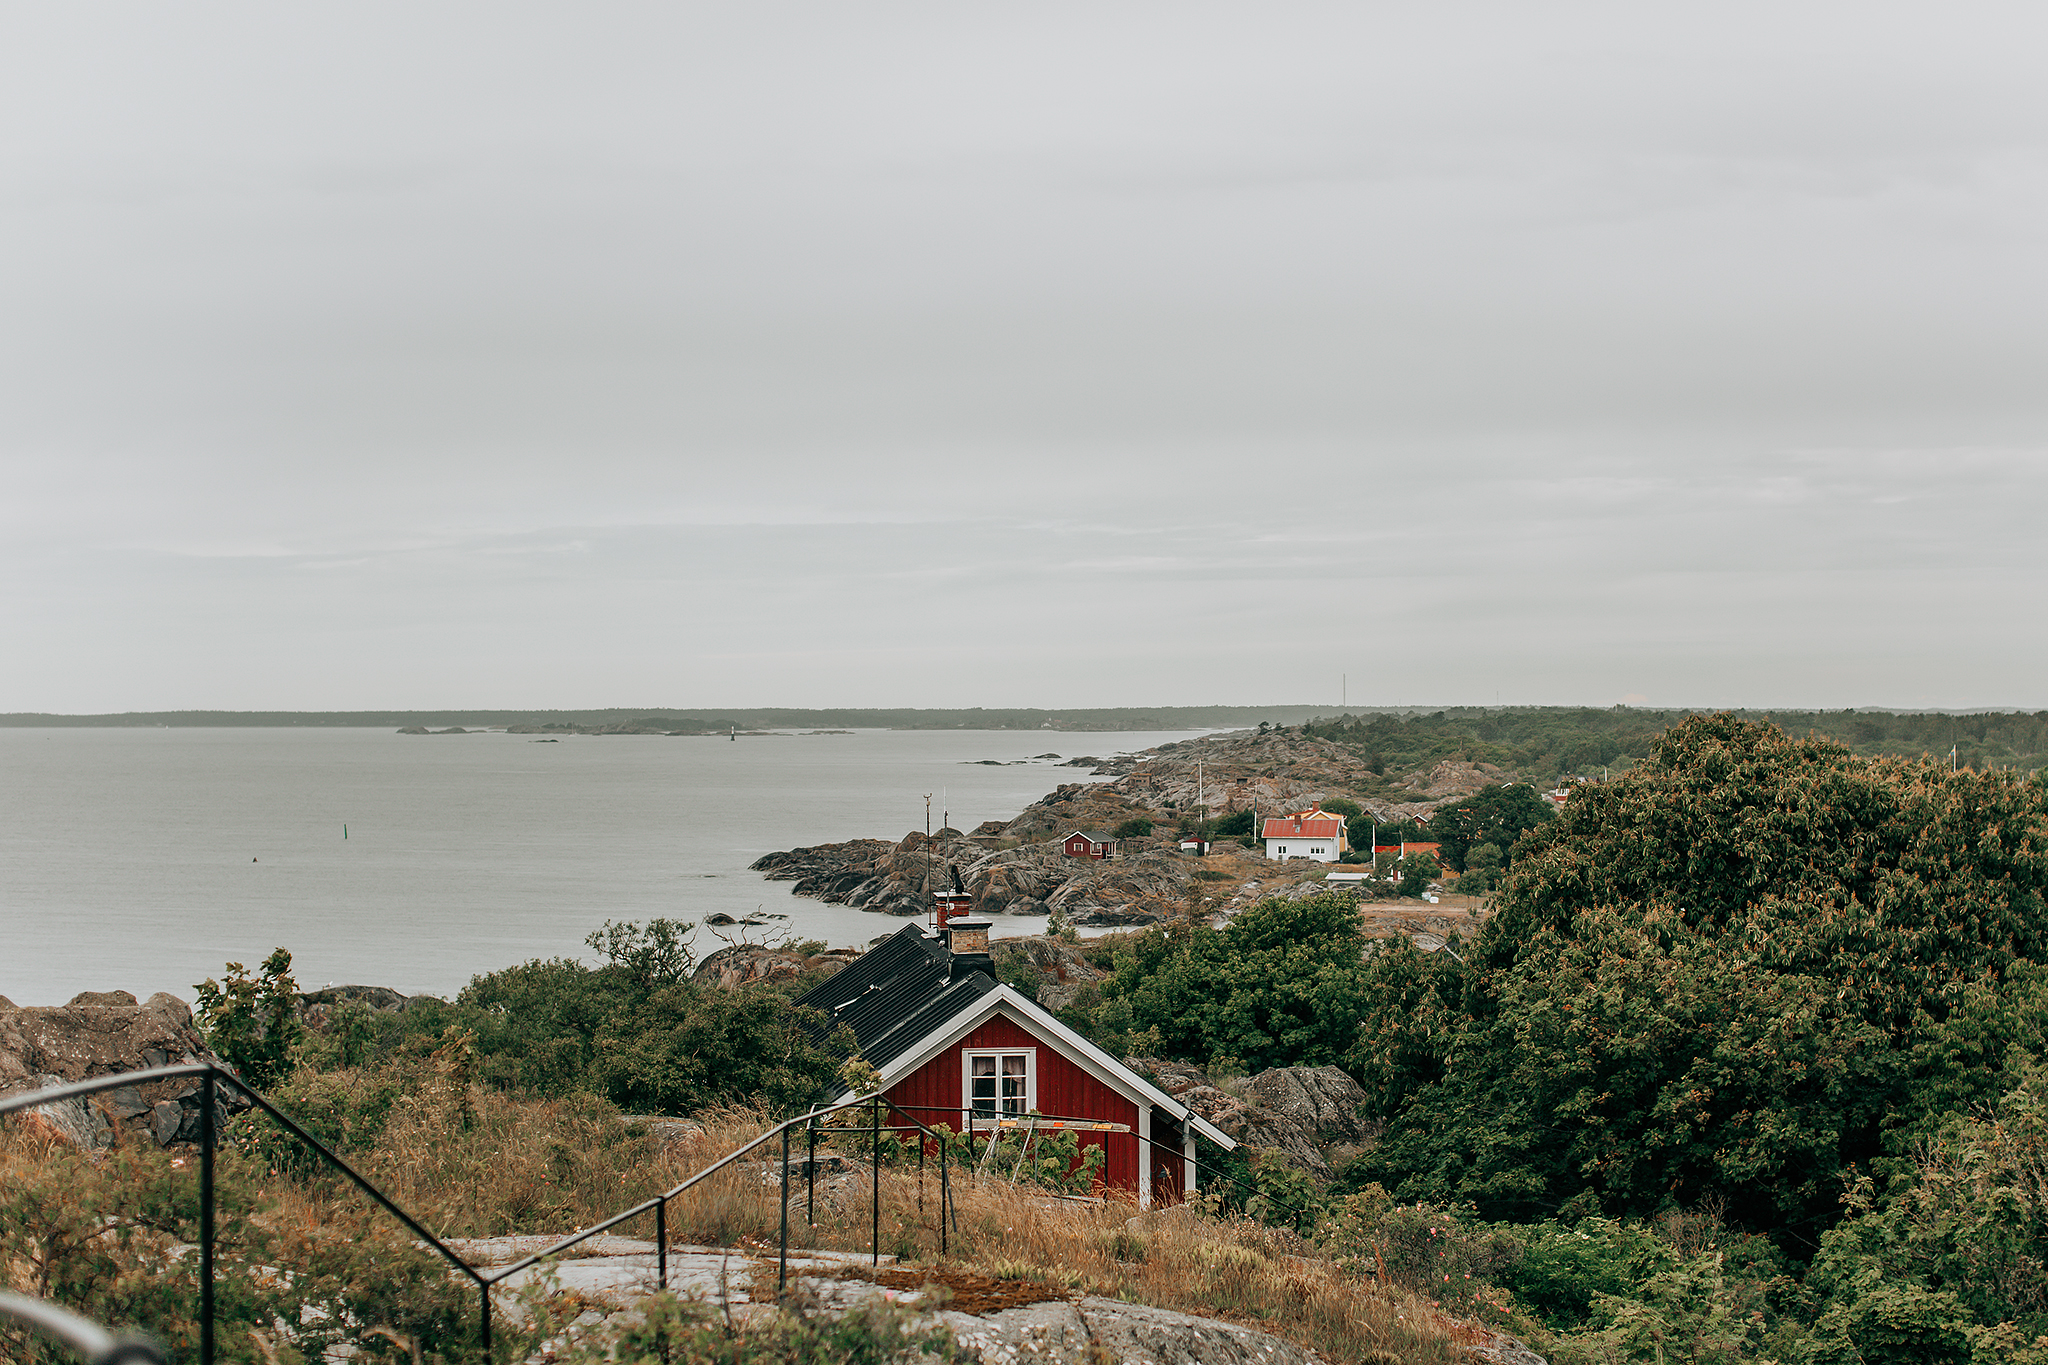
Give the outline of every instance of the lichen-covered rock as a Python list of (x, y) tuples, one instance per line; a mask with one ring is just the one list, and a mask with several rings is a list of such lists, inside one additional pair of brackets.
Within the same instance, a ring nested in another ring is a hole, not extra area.
[(1088, 962), (1077, 945), (1052, 936), (1036, 935), (999, 940), (991, 946), (998, 969), (1007, 979), (1011, 979), (1017, 966), (1024, 965), (1036, 1002), (1054, 1012), (1069, 1008), (1083, 989), (1099, 982), (1105, 974)]
[(841, 949), (812, 955), (772, 945), (733, 944), (710, 955), (693, 971), (693, 979), (729, 989), (774, 982), (792, 981), (814, 972), (823, 975), (835, 973), (860, 954), (857, 950)]
[[(139, 1005), (128, 992), (85, 992), (65, 1006), (0, 1008), (0, 1096), (124, 1072), (202, 1060), (216, 1061), (195, 1029), (188, 1005), (163, 991)], [(90, 1148), (111, 1143), (114, 1127), (163, 1145), (194, 1140), (199, 1128), (200, 1086), (196, 1080), (180, 1078), (118, 1088), (89, 1098), (38, 1108), (37, 1113), (67, 1140)]]
[(1336, 1066), (1275, 1068), (1257, 1074), (1246, 1085), (1248, 1096), (1266, 1112), (1301, 1123), (1325, 1147), (1341, 1143), (1362, 1144), (1378, 1135), (1364, 1114), (1368, 1096), (1355, 1080)]

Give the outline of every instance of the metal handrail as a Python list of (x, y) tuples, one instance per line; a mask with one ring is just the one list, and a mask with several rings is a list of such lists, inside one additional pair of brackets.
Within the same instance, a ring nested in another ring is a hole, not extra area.
[[(886, 1107), (940, 1147), (940, 1251), (945, 1254), (949, 1221), (956, 1221), (946, 1150), (947, 1136), (916, 1118), (911, 1110), (966, 1113), (948, 1106), (902, 1105), (878, 1091), (820, 1106), (779, 1123), (663, 1193), (563, 1238), (491, 1274), (482, 1274), (326, 1146), (225, 1067), (201, 1061), (118, 1073), (0, 1099), (0, 1116), (122, 1087), (183, 1078), (201, 1080), (200, 1199), (201, 1365), (215, 1365), (214, 1162), (219, 1091), (222, 1084), (268, 1116), (387, 1211), (477, 1288), (479, 1299), (479, 1337), (485, 1361), (490, 1359), (493, 1335), (490, 1290), (512, 1276), (633, 1217), (655, 1212), (659, 1283), (667, 1289), (667, 1202), (780, 1135), (783, 1140), (781, 1228), (777, 1292), (788, 1280), (789, 1134), (800, 1125), (809, 1129), (813, 1154), (808, 1170), (814, 1188), (817, 1121), (838, 1112), (869, 1107), (870, 1161), (872, 1169), (872, 1255), (879, 1260), (879, 1205), (881, 1113)], [(1296, 1215), (1306, 1212), (1176, 1148), (1168, 1148), (1180, 1159)], [(1156, 1149), (1164, 1145), (1133, 1131), (1132, 1137)], [(152, 1359), (131, 1354), (109, 1357), (107, 1362)], [(1093, 1120), (1043, 1116), (1054, 1121), (1085, 1123)], [(888, 1127), (892, 1134), (904, 1130), (893, 1121)], [(919, 1143), (920, 1168), (926, 1144)]]
[(169, 1355), (154, 1340), (135, 1334), (112, 1334), (96, 1323), (49, 1302), (10, 1292), (0, 1292), (0, 1316), (13, 1318), (54, 1337), (94, 1365), (169, 1365)]
[[(330, 1149), (225, 1067), (202, 1062), (147, 1068), (0, 1098), (0, 1117), (123, 1087), (186, 1078), (201, 1080), (200, 1191), (200, 1365), (213, 1365), (216, 1358), (214, 1258), (216, 1116), (221, 1085), (262, 1111), (371, 1198), (475, 1285), (479, 1294), (479, 1336), (486, 1362), (493, 1342), (490, 1289), (514, 1274), (625, 1221), (653, 1210), (657, 1218), (657, 1250), (660, 1284), (667, 1289), (667, 1202), (779, 1135), (784, 1138), (782, 1230), (778, 1286), (786, 1282), (788, 1254), (788, 1133), (836, 1112), (872, 1105), (876, 1113), (871, 1127), (878, 1138), (882, 1106), (904, 1112), (879, 1092), (840, 1101), (781, 1122), (664, 1193), (562, 1239), (488, 1276), (472, 1266)], [(941, 1247), (946, 1243), (946, 1217), (952, 1212), (950, 1182), (942, 1162)], [(875, 1177), (874, 1252), (879, 1255), (879, 1156), (877, 1152)], [(908, 1122), (933, 1139), (942, 1136), (906, 1113)]]

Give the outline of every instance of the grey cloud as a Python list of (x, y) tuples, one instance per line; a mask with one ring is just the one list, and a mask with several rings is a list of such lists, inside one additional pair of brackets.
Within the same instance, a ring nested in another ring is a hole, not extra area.
[(1624, 5), (1346, 6), (944, 6), (504, 6), (10, 10), (0, 53), (1, 570), (34, 589), (7, 609), (22, 650), (0, 664), (0, 709), (192, 705), (552, 704), (933, 701), (931, 623), (974, 621), (963, 704), (1216, 700), (1310, 695), (1351, 660), (1376, 699), (1944, 703), (2033, 699), (2047, 655), (2009, 627), (2040, 598), (2029, 538), (2043, 508), (2047, 104), (2032, 64), (2043, 20), (2026, 6), (1728, 6), (1680, 14)]

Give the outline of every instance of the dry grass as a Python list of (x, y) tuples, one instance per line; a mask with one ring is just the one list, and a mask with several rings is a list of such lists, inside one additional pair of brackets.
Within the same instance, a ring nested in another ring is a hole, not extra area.
[[(1060, 1198), (954, 1168), (953, 1183), (958, 1227), (940, 1252), (941, 1185), (935, 1160), (919, 1176), (915, 1160), (883, 1169), (879, 1249), (910, 1265), (952, 1268), (1243, 1322), (1298, 1342), (1339, 1361), (1386, 1353), (1417, 1362), (1447, 1362), (1455, 1355), (1451, 1326), (1426, 1303), (1341, 1273), (1290, 1233), (1193, 1205), (1141, 1213), (1128, 1198), (1095, 1202)], [(499, 1101), (478, 1102), (472, 1127), (450, 1132), (455, 1107), (423, 1104), (392, 1122), (365, 1170), (405, 1207), (430, 1214), (429, 1224), (451, 1235), (570, 1231), (588, 1225), (680, 1181), (769, 1128), (769, 1115), (734, 1109), (701, 1115), (703, 1136), (665, 1149), (595, 1108)], [(780, 1238), (779, 1142), (674, 1199), (667, 1214), (672, 1241), (772, 1249)], [(809, 1222), (801, 1178), (792, 1180), (791, 1245), (841, 1250), (869, 1249), (871, 1171), (863, 1165), (853, 1175), (820, 1182), (815, 1224)], [(328, 1187), (305, 1192), (304, 1217), (321, 1217), (320, 1200), (353, 1197)], [(650, 1215), (617, 1230), (624, 1235), (652, 1236)], [(806, 1146), (798, 1133), (791, 1154), (801, 1160)]]
[[(885, 1168), (881, 1178), (881, 1250), (912, 1266), (941, 1267), (1239, 1321), (1296, 1341), (1338, 1361), (1390, 1355), (1428, 1365), (1453, 1359), (1452, 1326), (1422, 1302), (1343, 1273), (1289, 1233), (1192, 1205), (1141, 1214), (1129, 1200), (1064, 1200), (954, 1168), (958, 1229), (939, 1252), (940, 1181), (935, 1161), (919, 1176), (915, 1161)], [(447, 1237), (572, 1232), (669, 1188), (769, 1127), (769, 1115), (743, 1109), (701, 1115), (702, 1136), (666, 1146), (596, 1103), (508, 1101), (451, 1076), (427, 1077), (389, 1110), (375, 1145), (350, 1157), (360, 1171), (428, 1227)], [(671, 1242), (749, 1247), (772, 1254), (779, 1232), (778, 1142), (672, 1200), (667, 1216)], [(318, 1229), (356, 1225), (367, 1213), (366, 1200), (341, 1180), (290, 1165), (284, 1147), (258, 1142), (236, 1166), (263, 1189), (264, 1222), (318, 1236)], [(816, 1224), (807, 1223), (802, 1184), (793, 1180), (791, 1245), (863, 1251), (869, 1247), (871, 1171), (864, 1167), (820, 1186)], [(620, 1236), (652, 1237), (654, 1220), (650, 1214), (615, 1229)], [(322, 1077), (322, 1084), (356, 1085), (346, 1073)]]

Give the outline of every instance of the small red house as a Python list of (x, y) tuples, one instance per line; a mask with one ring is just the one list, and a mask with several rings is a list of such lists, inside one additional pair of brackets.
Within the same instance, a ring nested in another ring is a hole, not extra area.
[(1142, 1207), (1178, 1200), (1196, 1187), (1195, 1136), (1228, 1151), (1234, 1140), (994, 976), (986, 923), (954, 920), (941, 937), (927, 936), (917, 924), (902, 929), (794, 1002), (828, 1012), (833, 1023), (852, 1028), (862, 1057), (881, 1072), (883, 1093), (904, 1113), (927, 1125), (988, 1133), (999, 1121), (1072, 1129), (1084, 1145), (1104, 1147), (1103, 1184), (1135, 1194)]
[(1112, 857), (1114, 849), (1114, 840), (1100, 839), (1076, 830), (1060, 841), (1065, 856), (1100, 860)]

